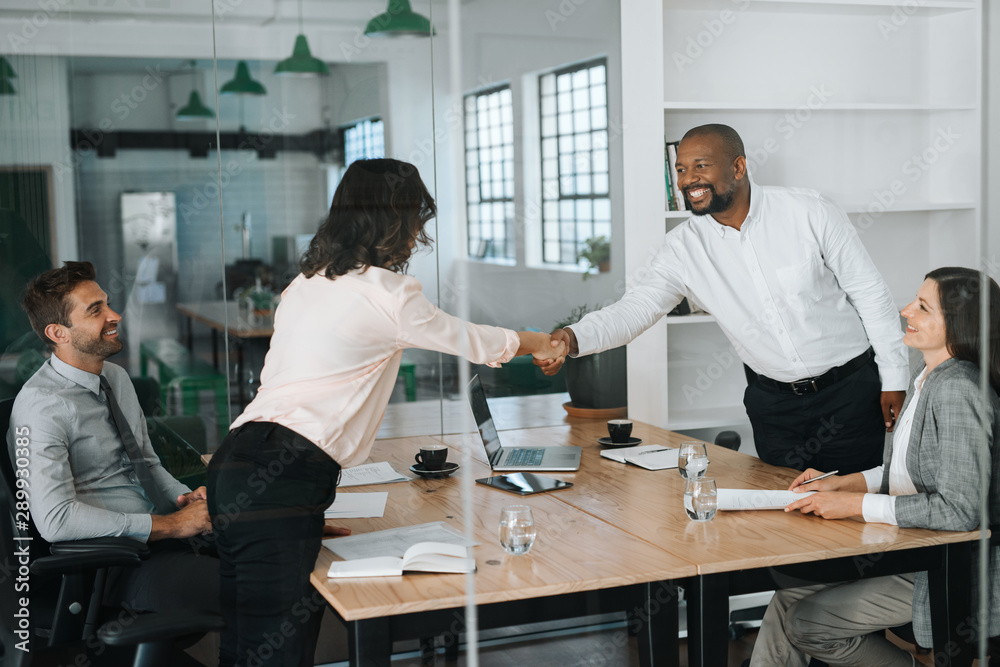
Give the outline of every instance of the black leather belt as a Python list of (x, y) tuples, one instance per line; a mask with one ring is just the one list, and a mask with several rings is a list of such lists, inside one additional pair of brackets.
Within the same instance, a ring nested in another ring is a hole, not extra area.
[(791, 382), (780, 382), (762, 375), (758, 375), (748, 368), (749, 373), (754, 375), (756, 381), (763, 386), (780, 391), (793, 393), (797, 395), (803, 395), (811, 393), (816, 393), (847, 377), (863, 367), (872, 357), (874, 353), (872, 347), (842, 365), (831, 369), (819, 376)]

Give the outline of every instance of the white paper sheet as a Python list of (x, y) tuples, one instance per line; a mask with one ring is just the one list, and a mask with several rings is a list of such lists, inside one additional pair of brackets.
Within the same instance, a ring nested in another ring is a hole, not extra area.
[(377, 462), (343, 469), (338, 489), (354, 486), (410, 481), (411, 478), (400, 474), (387, 462)]
[(325, 519), (352, 518), (371, 518), (376, 517), (381, 518), (384, 514), (388, 492), (355, 493), (338, 493), (333, 504), (324, 513)]
[(784, 509), (787, 505), (816, 492), (798, 493), (788, 490), (734, 489), (719, 488), (717, 498), (719, 510), (745, 510)]
[(444, 522), (439, 521), (422, 524), (328, 539), (323, 541), (324, 546), (345, 560), (386, 556), (402, 557), (408, 547), (421, 542), (441, 542), (473, 547), (478, 543), (467, 538)]

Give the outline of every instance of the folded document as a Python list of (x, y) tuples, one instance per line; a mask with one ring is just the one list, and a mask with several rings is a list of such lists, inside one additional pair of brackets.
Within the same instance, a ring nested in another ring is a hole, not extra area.
[(733, 489), (719, 488), (717, 497), (718, 510), (744, 510), (783, 509), (789, 504), (816, 492), (798, 493), (788, 490)]

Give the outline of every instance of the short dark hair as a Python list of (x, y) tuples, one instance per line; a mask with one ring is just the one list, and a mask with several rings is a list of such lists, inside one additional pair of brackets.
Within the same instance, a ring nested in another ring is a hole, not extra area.
[(67, 296), (81, 283), (96, 280), (96, 270), (91, 262), (66, 261), (62, 267), (48, 270), (37, 276), (29, 282), (22, 300), (22, 307), (27, 314), (33, 330), (51, 349), (56, 346), (45, 334), (45, 328), (50, 324), (59, 324), (67, 327), (71, 326), (70, 313), (71, 309)]
[[(978, 366), (980, 359), (980, 272), (965, 267), (943, 267), (930, 272), (925, 276), (937, 284), (938, 294), (945, 323), (945, 337), (948, 351), (957, 359), (973, 362)], [(1000, 286), (991, 278), (987, 277), (989, 294), (989, 339), (988, 343), (989, 379), (994, 390), (1000, 392)]]
[(691, 129), (686, 132), (682, 138), (684, 140), (696, 136), (704, 136), (708, 135), (718, 137), (722, 142), (729, 158), (734, 160), (738, 157), (745, 157), (745, 150), (743, 142), (740, 136), (732, 127), (722, 124), (706, 124)]
[(430, 245), (431, 239), (424, 229), (425, 224), (436, 215), (435, 202), (420, 178), (416, 167), (408, 163), (392, 159), (357, 160), (349, 166), (335, 192), (327, 220), (321, 225), (300, 262), (300, 270), (307, 278), (321, 272), (331, 280), (350, 271), (375, 266), (403, 273), (417, 244)]

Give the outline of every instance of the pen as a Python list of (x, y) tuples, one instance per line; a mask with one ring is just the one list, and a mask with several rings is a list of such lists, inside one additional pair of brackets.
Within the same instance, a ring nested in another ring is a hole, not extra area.
[(636, 455), (643, 455), (661, 452), (670, 450), (670, 448), (660, 448), (662, 449), (649, 450), (642, 452)]
[(829, 472), (802, 482), (801, 481), (800, 486), (803, 485), (830, 477), (840, 472), (838, 469), (833, 471)]

